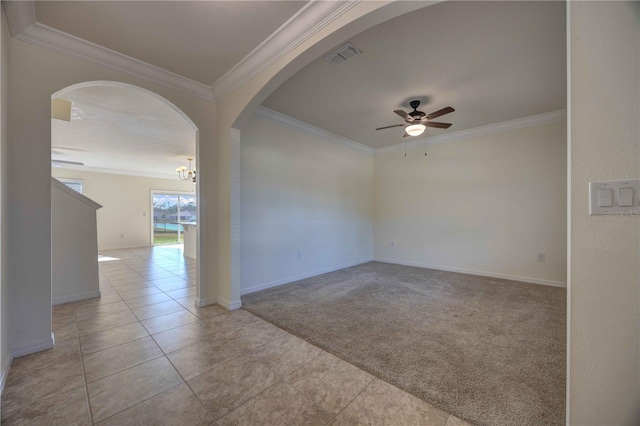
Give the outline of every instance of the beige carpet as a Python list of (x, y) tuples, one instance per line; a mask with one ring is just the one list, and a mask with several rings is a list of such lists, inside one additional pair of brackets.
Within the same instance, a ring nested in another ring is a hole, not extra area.
[(566, 289), (376, 262), (364, 264), (244, 296), (242, 300), (245, 309), (452, 414), (478, 425), (564, 425), (565, 397), (565, 367)]

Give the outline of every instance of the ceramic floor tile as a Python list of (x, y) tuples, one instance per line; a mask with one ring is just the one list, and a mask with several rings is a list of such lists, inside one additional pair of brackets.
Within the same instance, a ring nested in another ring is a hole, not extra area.
[(76, 320), (80, 321), (95, 317), (102, 315), (112, 314), (129, 310), (128, 305), (124, 301), (120, 300), (112, 303), (107, 303), (96, 306), (83, 309), (79, 310), (76, 310)]
[[(154, 339), (165, 353), (173, 352), (188, 346), (202, 341), (211, 329), (209, 325), (199, 320), (190, 323), (153, 334)], [(148, 327), (147, 322), (166, 317), (162, 316), (143, 321), (144, 327)]]
[(75, 310), (74, 303), (66, 303), (68, 304), (56, 305), (52, 306), (52, 317), (55, 321), (56, 318), (60, 319), (71, 318), (75, 316)]
[(132, 323), (137, 321), (137, 319), (131, 311), (126, 311), (88, 319), (77, 322), (78, 335), (80, 336), (105, 330), (127, 324)]
[(190, 387), (200, 400), (216, 419), (224, 415), (256, 395), (277, 381), (277, 375), (268, 368), (264, 362), (258, 358), (242, 356), (234, 359), (214, 369), (204, 373), (187, 381)]
[(95, 333), (84, 335), (80, 337), (80, 342), (82, 354), (87, 355), (105, 349), (145, 337), (149, 335), (145, 328), (138, 322), (135, 322)]
[(135, 315), (141, 320), (147, 319), (153, 317), (166, 314), (172, 312), (185, 310), (183, 306), (173, 300), (159, 303), (151, 305), (144, 306), (132, 309)]
[(292, 335), (287, 335), (271, 342), (251, 352), (250, 356), (259, 358), (270, 370), (274, 371), (279, 378), (281, 378), (291, 373), (303, 365), (309, 362), (324, 352), (320, 349)]
[(467, 422), (452, 415), (450, 415), (445, 425), (446, 426), (471, 426), (471, 424)]
[(84, 385), (72, 389), (64, 392), (58, 392), (46, 397), (34, 400), (16, 410), (12, 410), (9, 417), (5, 417), (6, 410), (3, 410), (2, 424), (9, 426), (36, 425), (89, 425), (91, 421), (87, 402), (86, 389)]
[(163, 355), (162, 352), (151, 337), (145, 337), (140, 339), (87, 355), (83, 357), (86, 381), (89, 383), (118, 372), (127, 369)]
[(150, 305), (159, 303), (164, 302), (172, 301), (173, 299), (163, 293), (154, 293), (156, 294), (147, 295), (127, 300), (128, 306), (132, 309)]
[(145, 425), (198, 426), (208, 426), (215, 420), (194, 395), (186, 384), (182, 384), (168, 390), (99, 423), (100, 426), (136, 426)]
[(75, 318), (69, 322), (65, 324), (60, 325), (60, 324), (53, 323), (52, 327), (52, 331), (56, 342), (60, 342), (66, 340), (74, 340), (78, 338), (78, 335)]
[(153, 285), (147, 282), (142, 282), (138, 283), (133, 283), (118, 285), (114, 285), (115, 288), (118, 293), (121, 293), (130, 291), (134, 290), (138, 290), (146, 288), (154, 287)]
[(186, 309), (190, 310), (191, 308), (195, 308), (196, 297), (194, 296), (186, 296), (188, 297), (174, 299), (176, 300), (175, 301), (179, 303)]
[(74, 359), (79, 359), (80, 355), (78, 339), (71, 339), (69, 340), (56, 341), (54, 348), (32, 354), (14, 359), (10, 371), (11, 373), (8, 378), (7, 383), (9, 385), (18, 381), (22, 381), (36, 374), (38, 370), (45, 368), (50, 368), (57, 364)]
[(59, 392), (65, 392), (84, 385), (84, 376), (80, 359), (75, 359), (53, 365), (48, 368), (40, 369), (31, 374), (26, 377), (22, 377), (17, 383), (12, 383), (12, 370), (9, 371), (9, 375), (8, 382), (13, 384), (6, 387), (2, 395), (2, 408), (3, 414), (10, 418), (14, 412), (22, 407), (26, 407), (43, 398)]
[(104, 304), (108, 304), (120, 301), (122, 300), (119, 295), (114, 293), (111, 293), (100, 297), (83, 300), (84, 301), (75, 302), (75, 307), (76, 311), (98, 306)]
[(154, 317), (141, 321), (150, 334), (156, 334), (161, 332), (167, 330), (191, 323), (198, 321), (200, 321), (200, 319), (190, 312), (185, 310), (181, 310)]
[(341, 426), (366, 424), (375, 425), (400, 424), (408, 426), (445, 426), (449, 415), (419, 399), (379, 379), (375, 379), (337, 416), (332, 425)]
[(195, 296), (197, 292), (197, 289), (194, 285), (193, 287), (189, 287), (183, 288), (177, 290), (167, 291), (166, 294), (171, 297), (175, 299), (177, 299), (191, 296)]
[(250, 425), (305, 424), (310, 425), (327, 424), (373, 380), (372, 376), (343, 361), (325, 353), (304, 366), (283, 380), (277, 383), (219, 420), (215, 425)]
[(176, 277), (176, 279), (170, 281), (172, 282), (158, 283), (154, 282), (154, 285), (163, 291), (170, 291), (190, 287), (191, 284), (184, 280), (180, 278)]
[(132, 299), (155, 294), (162, 293), (160, 289), (153, 287), (147, 287), (130, 290), (124, 291), (119, 292), (119, 293), (123, 300), (127, 301)]
[(160, 357), (148, 362), (88, 384), (88, 394), (94, 422), (98, 422), (131, 407), (181, 383), (182, 379), (165, 357)]
[(200, 342), (166, 355), (185, 380), (188, 380), (220, 365), (243, 354), (243, 350), (229, 341), (222, 337), (218, 337), (215, 342)]

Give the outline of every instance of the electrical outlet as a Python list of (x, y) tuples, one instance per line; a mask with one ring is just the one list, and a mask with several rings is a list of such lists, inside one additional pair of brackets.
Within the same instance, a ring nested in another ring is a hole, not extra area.
[(544, 253), (541, 253), (537, 254), (537, 262), (545, 262), (545, 255)]

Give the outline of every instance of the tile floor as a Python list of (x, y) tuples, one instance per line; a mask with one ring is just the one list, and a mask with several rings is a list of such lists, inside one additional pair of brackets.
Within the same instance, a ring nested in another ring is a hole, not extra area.
[(14, 359), (2, 398), (2, 424), (11, 425), (268, 425), (350, 425), (354, 424), (459, 426), (467, 424), (241, 309), (230, 312), (218, 306), (195, 309), (195, 262), (183, 257), (178, 246), (104, 252), (100, 266), (101, 298), (54, 306), (53, 323), (56, 345), (53, 349)]

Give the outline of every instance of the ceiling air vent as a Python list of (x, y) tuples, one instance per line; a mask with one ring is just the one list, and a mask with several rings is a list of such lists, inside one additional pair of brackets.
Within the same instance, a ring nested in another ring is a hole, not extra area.
[(351, 58), (361, 53), (362, 52), (350, 43), (348, 43), (335, 51), (325, 56), (324, 59), (329, 62), (335, 66), (339, 66)]

